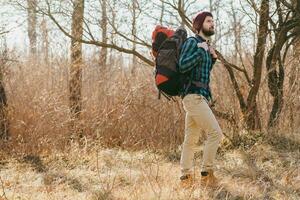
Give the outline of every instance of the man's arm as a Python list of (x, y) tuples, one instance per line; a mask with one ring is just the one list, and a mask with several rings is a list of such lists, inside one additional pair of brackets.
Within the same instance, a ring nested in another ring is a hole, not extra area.
[(179, 71), (182, 73), (184, 73), (190, 70), (198, 64), (201, 58), (201, 48), (198, 48), (197, 43), (194, 39), (188, 39), (184, 44), (182, 48), (180, 57), (179, 62)]

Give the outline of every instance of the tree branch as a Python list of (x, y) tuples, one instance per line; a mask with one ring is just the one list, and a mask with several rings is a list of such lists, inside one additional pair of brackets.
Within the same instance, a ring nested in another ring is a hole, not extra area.
[(238, 84), (233, 71), (232, 68), (233, 68), (231, 63), (230, 63), (225, 59), (221, 53), (216, 50), (216, 52), (218, 56), (218, 58), (222, 63), (228, 72), (232, 83), (236, 94), (239, 101), (240, 107), (242, 111), (245, 111), (246, 107), (246, 105), (245, 101), (241, 92)]
[(224, 119), (228, 121), (232, 124), (236, 125), (236, 122), (233, 116), (227, 113), (226, 113), (216, 110), (213, 106), (212, 109), (213, 112), (216, 116), (222, 118), (220, 119)]
[(1, 33), (0, 31), (0, 35), (2, 35), (10, 32), (8, 31), (2, 31)]
[(124, 34), (118, 31), (114, 24), (109, 20), (108, 21), (109, 23), (112, 28), (113, 28), (114, 32), (115, 33), (128, 41), (132, 42), (133, 43), (138, 44), (149, 48), (153, 47), (151, 45), (147, 43), (143, 40), (138, 37), (139, 36), (133, 35), (136, 39), (140, 41), (140, 42), (135, 41), (132, 39), (128, 37)]
[(109, 44), (94, 40), (86, 40), (78, 38), (76, 38), (73, 36), (61, 26), (54, 16), (51, 13), (51, 11), (49, 3), (47, 2), (48, 7), (47, 12), (42, 12), (51, 19), (54, 23), (63, 33), (65, 35), (70, 38), (82, 43), (86, 44), (90, 44), (106, 48), (110, 48), (120, 51), (118, 52), (123, 52), (128, 54), (132, 54), (136, 56), (147, 64), (153, 66), (154, 66), (154, 62), (150, 59), (147, 58), (135, 50), (124, 48), (113, 44)]

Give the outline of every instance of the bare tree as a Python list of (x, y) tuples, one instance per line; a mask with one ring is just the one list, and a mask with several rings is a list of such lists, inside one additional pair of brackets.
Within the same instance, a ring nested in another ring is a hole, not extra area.
[(7, 114), (7, 101), (6, 94), (3, 81), (4, 78), (3, 69), (6, 66), (9, 59), (8, 58), (8, 53), (6, 45), (4, 44), (3, 51), (0, 52), (0, 138), (1, 140), (5, 140), (8, 139), (9, 135), (9, 130)]
[[(136, 40), (137, 30), (137, 20), (139, 9), (138, 11), (139, 7), (138, 2), (137, 0), (133, 0), (132, 3), (132, 29), (133, 45), (133, 50), (136, 51), (136, 46), (137, 38)], [(131, 73), (133, 74), (137, 71), (136, 70), (137, 59), (135, 55), (133, 55), (132, 60), (132, 69)]]
[(40, 28), (42, 35), (42, 44), (41, 46), (43, 54), (44, 60), (44, 61), (48, 66), (49, 62), (49, 38), (48, 33), (49, 35), (48, 31), (49, 32), (48, 30), (46, 18), (45, 20), (44, 16), (41, 22)]
[(190, 7), (194, 2), (195, 1), (189, 2), (186, 0), (179, 0), (178, 3), (173, 2), (173, 4), (168, 1), (161, 0), (163, 1), (168, 5), (170, 6), (177, 11), (180, 18), (179, 21), (180, 21), (182, 25), (186, 25), (188, 28), (192, 30), (191, 20), (188, 17), (186, 12), (188, 7)]
[(165, 11), (164, 13), (165, 9), (165, 5), (164, 1), (161, 1), (161, 11), (159, 21), (160, 24), (163, 25), (163, 19), (164, 15)]
[[(131, 48), (122, 47), (122, 45), (118, 45), (113, 43), (105, 43), (101, 41), (96, 40), (93, 34), (89, 28), (87, 28), (87, 35), (91, 37), (86, 39), (76, 37), (70, 33), (69, 33), (67, 29), (62, 26), (59, 22), (53, 15), (49, 4), (48, 3), (46, 11), (40, 11), (44, 14), (48, 15), (49, 17), (54, 23), (63, 33), (65, 35), (73, 40), (78, 42), (80, 43), (89, 44), (101, 47), (114, 49), (120, 52), (121, 52), (134, 55), (140, 59), (147, 64), (153, 66), (154, 64), (153, 60), (142, 54), (136, 50), (134, 50)], [(124, 38), (130, 42), (134, 41), (128, 37), (120, 32), (117, 31), (115, 27), (113, 27), (115, 34), (119, 35), (123, 38)], [(137, 38), (138, 42), (136, 43), (145, 47), (151, 47), (151, 45), (139, 38)]]
[[(102, 37), (102, 41), (103, 43), (107, 43), (108, 42), (107, 29), (108, 20), (107, 17), (107, 0), (100, 0), (101, 4), (101, 10), (102, 12), (101, 21)], [(100, 56), (100, 67), (102, 67), (106, 68), (107, 60), (107, 48), (102, 47), (101, 49)]]
[(70, 106), (71, 118), (72, 122), (71, 126), (73, 134), (75, 133), (76, 135), (81, 134), (80, 121), (80, 114), (82, 110), (82, 97), (81, 93), (82, 87), (82, 67), (83, 63), (82, 58), (82, 44), (80, 41), (83, 35), (83, 28), (84, 6), (84, 0), (75, 0), (73, 3), (72, 26), (71, 28), (73, 37), (71, 41), (71, 57), (70, 80), (69, 84), (70, 98)]
[[(259, 20), (259, 26), (257, 34), (258, 39), (257, 41), (255, 55), (254, 54), (253, 73), (251, 80), (245, 68), (239, 67), (229, 62), (225, 59), (223, 55), (218, 52), (218, 56), (220, 60), (228, 72), (239, 103), (240, 108), (244, 116), (245, 121), (247, 129), (257, 129), (261, 128), (260, 118), (257, 107), (257, 102), (256, 98), (260, 87), (261, 78), (263, 61), (266, 44), (266, 40), (268, 33), (269, 6), (269, 0), (262, 0), (261, 5), (259, 12), (260, 19)], [(236, 71), (243, 73), (245, 77), (250, 88), (248, 95), (246, 100), (241, 92), (241, 88), (237, 80), (236, 75)]]
[[(179, 10), (181, 10), (184, 14), (184, 16), (186, 12), (185, 7), (186, 2), (183, 0), (179, 0), (178, 5)], [(181, 26), (184, 26), (185, 25), (185, 21), (183, 17), (181, 17)]]
[[(116, 2), (117, 4), (116, 0), (112, 0), (111, 5), (110, 3), (110, 8), (109, 10), (111, 14), (111, 23), (113, 27), (115, 26), (116, 22)], [(113, 54), (114, 49), (112, 47), (110, 50), (110, 56), (109, 61), (110, 65), (114, 65), (114, 61), (115, 61)], [(115, 43), (115, 33), (113, 33), (110, 35), (110, 39), (111, 43)]]
[(231, 2), (231, 9), (230, 14), (232, 15), (233, 21), (232, 20), (233, 27), (232, 27), (234, 34), (234, 48), (235, 46), (234, 56), (235, 64), (239, 64), (238, 63), (239, 58), (242, 62), (241, 48), (241, 21), (243, 17), (238, 17), (238, 15), (235, 8), (234, 7), (233, 2)]
[(36, 13), (37, 5), (37, 0), (27, 0), (27, 4), (28, 22), (28, 34), (30, 46), (30, 54), (31, 56), (35, 56), (37, 52), (37, 34), (36, 30), (37, 24), (37, 11)]
[[(291, 45), (296, 43), (296, 40), (300, 38), (300, 19), (299, 10), (296, 9), (300, 7), (300, 1), (295, 1), (291, 4), (284, 0), (276, 0), (276, 12), (278, 16), (278, 21), (274, 22), (271, 17), (269, 20), (272, 26), (275, 37), (275, 41), (269, 51), (268, 56), (266, 61), (266, 65), (268, 72), (268, 85), (270, 93), (274, 99), (271, 112), (269, 117), (268, 126), (273, 127), (278, 123), (278, 119), (282, 109), (283, 105), (283, 86), (285, 74), (285, 62), (286, 56)], [(287, 12), (283, 10), (289, 10)]]
[(248, 95), (247, 102), (246, 121), (248, 128), (252, 129), (261, 128), (260, 119), (257, 108), (257, 104), (256, 99), (259, 89), (261, 81), (262, 67), (264, 55), (266, 47), (266, 40), (268, 32), (269, 7), (269, 0), (262, 0), (259, 14), (260, 16), (259, 23), (259, 27), (257, 37), (258, 37), (257, 42), (256, 51), (254, 57), (253, 75), (252, 82), (252, 86), (250, 90)]
[[(261, 128), (261, 123), (260, 114), (258, 111), (257, 100), (258, 92), (260, 88), (262, 76), (262, 72), (264, 63), (265, 53), (268, 49), (266, 40), (271, 31), (268, 29), (269, 19), (274, 16), (270, 14), (269, 4), (270, 4), (269, 0), (262, 0), (260, 6), (256, 5), (256, 1), (248, 1), (250, 6), (254, 9), (254, 19), (250, 20), (256, 25), (253, 29), (257, 30), (255, 38), (255, 50), (252, 59), (248, 59), (249, 66), (251, 66), (252, 74), (248, 73), (245, 66), (241, 63), (236, 63), (236, 65), (227, 61), (223, 55), (219, 53), (219, 58), (225, 67), (229, 74), (236, 96), (238, 100), (240, 109), (243, 114), (246, 126), (249, 129), (257, 129)], [(79, 42), (114, 49), (120, 52), (131, 54), (148, 64), (153, 66), (153, 60), (139, 51), (140, 48), (136, 48), (124, 47), (124, 43), (137, 45), (141, 47), (148, 48), (152, 46), (144, 39), (139, 37), (138, 32), (134, 37), (118, 28), (116, 24), (109, 22), (114, 34), (124, 42), (119, 44), (113, 41), (101, 42), (96, 40), (89, 28), (86, 28), (86, 37), (82, 38), (77, 38), (72, 34), (70, 34), (56, 19), (49, 8), (47, 13), (49, 16), (63, 33), (67, 36)], [(182, 22), (191, 29), (191, 21), (187, 15), (187, 11), (195, 1), (189, 1), (183, 0), (175, 2), (163, 0), (160, 1), (166, 6), (164, 12), (168, 15), (177, 19), (178, 23)], [(242, 77), (238, 73), (242, 74), (248, 86), (248, 90), (241, 91), (243, 86), (241, 86), (237, 77)], [(289, 10), (294, 9), (296, 14), (298, 4), (294, 3), (284, 2), (281, 3)], [(241, 47), (240, 37), (241, 31), (240, 29), (236, 32), (237, 36), (235, 44), (238, 54)], [(235, 21), (238, 22), (239, 19), (236, 16)], [(242, 28), (238, 23), (237, 27)], [(239, 56), (242, 62), (242, 55)], [(156, 21), (160, 19), (158, 15)], [(89, 26), (87, 22), (85, 26)], [(242, 64), (242, 68), (238, 65)], [(297, 7), (292, 7), (295, 4)]]
[[(228, 62), (220, 55), (221, 60), (228, 71), (236, 92), (236, 94), (239, 100), (240, 106), (244, 114), (249, 129), (255, 129), (260, 127), (260, 120), (257, 108), (256, 98), (260, 85), (264, 55), (266, 48), (266, 38), (269, 34), (271, 47), (268, 51), (266, 62), (269, 91), (274, 98), (274, 100), (270, 114), (268, 126), (273, 127), (278, 121), (278, 117), (281, 111), (283, 104), (283, 93), (284, 67), (285, 59), (290, 46), (295, 42), (296, 38), (299, 38), (299, 12), (297, 9), (298, 5), (295, 0), (294, 4), (291, 4), (283, 0), (276, 1), (276, 8), (275, 13), (277, 13), (277, 17), (272, 17), (269, 13), (269, 1), (263, 0), (261, 3), (261, 7), (259, 10), (254, 1), (250, 1), (252, 7), (259, 17), (259, 22), (255, 54), (254, 56), (253, 71), (253, 75), (251, 81), (245, 68), (240, 68)], [(234, 73), (233, 69), (243, 72), (250, 86), (250, 90), (248, 94), (247, 101), (244, 100)], [(271, 32), (275, 35), (275, 42), (272, 41)], [(272, 28), (268, 30), (268, 23), (270, 23)], [(239, 43), (237, 40), (236, 44), (237, 48)], [(275, 69), (277, 65), (278, 70)], [(239, 33), (235, 33), (236, 36)]]
[(289, 125), (292, 131), (293, 132), (294, 132), (295, 124), (295, 110), (300, 110), (296, 106), (297, 99), (293, 98), (299, 96), (299, 91), (297, 91), (297, 86), (299, 86), (299, 79), (300, 71), (299, 67), (300, 63), (300, 38), (298, 38), (293, 45), (293, 50), (292, 55), (294, 59), (292, 65), (291, 73), (289, 77), (289, 87), (290, 91), (289, 95), (291, 99), (292, 99), (288, 105), (289, 115), (288, 114), (289, 121)]

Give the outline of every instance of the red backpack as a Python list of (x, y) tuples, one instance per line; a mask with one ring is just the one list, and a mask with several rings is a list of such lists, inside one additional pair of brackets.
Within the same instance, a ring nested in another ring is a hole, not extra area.
[[(180, 55), (180, 50), (183, 44), (187, 38), (187, 31), (182, 27), (180, 27), (175, 31), (165, 28), (166, 27), (157, 26), (152, 35), (154, 39), (153, 43), (152, 48), (155, 53), (152, 54), (155, 56), (155, 83), (159, 91), (159, 98), (161, 93), (168, 99), (172, 99), (173, 96), (178, 96), (182, 95), (183, 90), (189, 78), (188, 74), (183, 74), (179, 72), (178, 67), (178, 63)], [(158, 38), (160, 34), (163, 37)]]
[(159, 25), (157, 25), (152, 33), (152, 53), (155, 58), (157, 57), (157, 55), (158, 51), (162, 44), (166, 39), (171, 37), (174, 33), (175, 31), (169, 28)]

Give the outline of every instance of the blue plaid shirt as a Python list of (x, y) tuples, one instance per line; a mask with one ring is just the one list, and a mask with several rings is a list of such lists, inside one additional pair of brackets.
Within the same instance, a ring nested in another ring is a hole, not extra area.
[[(212, 58), (210, 52), (198, 47), (197, 43), (205, 42), (205, 40), (198, 35), (194, 36), (196, 37), (191, 37), (186, 40), (182, 47), (180, 55), (179, 64), (179, 70), (181, 73), (185, 73), (191, 70), (191, 75), (192, 81), (200, 82), (209, 86), (210, 80), (210, 74), (212, 67), (216, 60)], [(212, 98), (211, 92), (209, 88), (207, 89), (199, 87), (191, 87), (187, 90), (187, 94), (198, 94), (204, 96), (207, 100), (211, 100)]]

